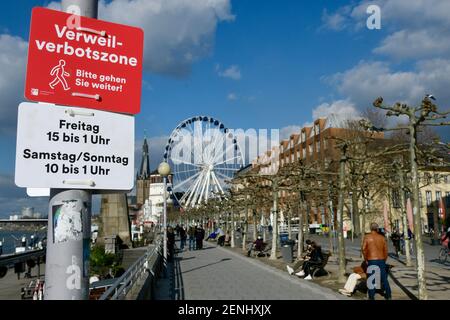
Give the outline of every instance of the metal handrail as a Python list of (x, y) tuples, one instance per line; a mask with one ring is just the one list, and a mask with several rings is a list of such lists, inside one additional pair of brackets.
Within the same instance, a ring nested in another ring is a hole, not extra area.
[(148, 267), (148, 262), (154, 257), (158, 255), (162, 255), (161, 251), (162, 245), (162, 240), (160, 237), (156, 242), (156, 246), (150, 249), (140, 258), (120, 277), (114, 283), (108, 290), (103, 293), (99, 300), (116, 300), (125, 297), (132, 287), (136, 279), (140, 278), (142, 274), (148, 270), (150, 273), (154, 274), (153, 268), (158, 260), (156, 258), (154, 265)]

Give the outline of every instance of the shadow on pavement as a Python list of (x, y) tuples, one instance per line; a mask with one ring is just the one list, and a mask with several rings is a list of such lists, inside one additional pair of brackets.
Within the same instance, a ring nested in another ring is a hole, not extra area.
[(200, 269), (213, 265), (220, 263), (225, 261), (232, 260), (231, 258), (224, 258), (216, 262), (211, 263), (201, 266), (185, 271), (182, 273), (186, 273)]

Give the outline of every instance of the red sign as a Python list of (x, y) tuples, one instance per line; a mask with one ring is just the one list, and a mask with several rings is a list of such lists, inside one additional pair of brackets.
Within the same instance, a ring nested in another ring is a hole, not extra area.
[(134, 114), (139, 113), (141, 92), (143, 48), (143, 30), (139, 28), (112, 23), (85, 17), (76, 16), (63, 12), (37, 7), (32, 10), (31, 29), (30, 31), (25, 96), (28, 100), (97, 109), (116, 112)]

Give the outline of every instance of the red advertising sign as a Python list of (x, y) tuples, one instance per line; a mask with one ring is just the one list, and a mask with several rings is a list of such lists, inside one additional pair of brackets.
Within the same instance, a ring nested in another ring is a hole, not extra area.
[(63, 12), (37, 7), (32, 10), (31, 26), (30, 31), (25, 96), (28, 100), (97, 109), (116, 112), (134, 114), (139, 113), (141, 92), (143, 48), (143, 30), (139, 28), (73, 15)]

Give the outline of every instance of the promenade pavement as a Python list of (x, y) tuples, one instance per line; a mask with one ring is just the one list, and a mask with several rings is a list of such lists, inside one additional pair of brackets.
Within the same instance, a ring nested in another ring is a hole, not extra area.
[[(296, 277), (289, 276), (286, 272), (265, 264), (255, 259), (251, 259), (233, 251), (221, 247), (217, 247), (215, 243), (205, 243), (203, 249), (191, 251), (186, 250), (177, 254), (174, 263), (170, 265), (168, 277), (159, 281), (158, 287), (160, 291), (156, 298), (161, 299), (200, 300), (319, 300), (343, 300), (349, 299), (327, 288), (318, 285), (307, 280), (301, 280)], [(172, 288), (171, 293), (160, 292)]]

